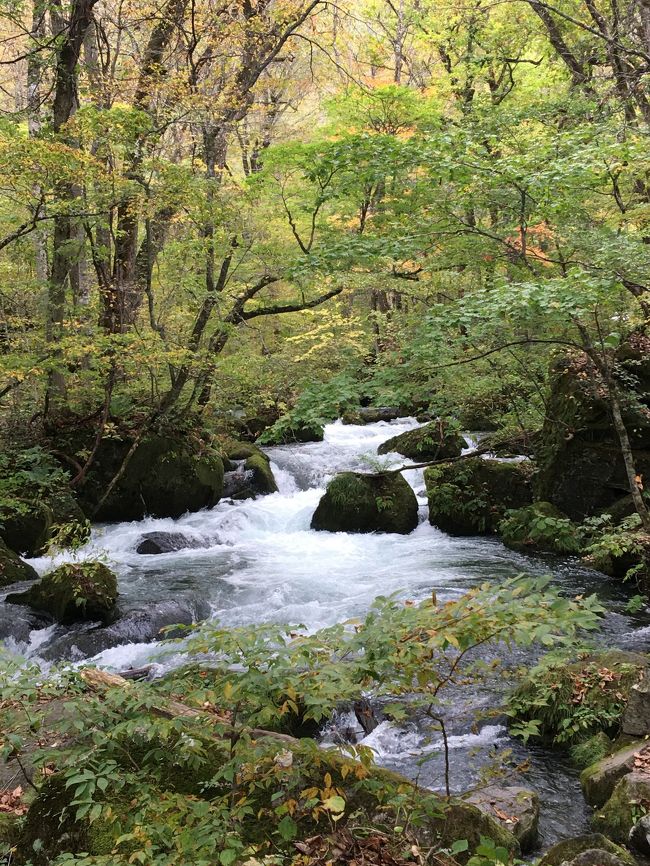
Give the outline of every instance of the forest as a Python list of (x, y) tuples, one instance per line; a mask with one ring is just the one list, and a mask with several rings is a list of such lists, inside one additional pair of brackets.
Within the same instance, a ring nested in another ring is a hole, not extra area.
[(638, 0), (140, 0), (0, 0), (0, 863), (4, 866), (517, 866), (643, 866), (650, 857), (650, 241), (650, 1)]

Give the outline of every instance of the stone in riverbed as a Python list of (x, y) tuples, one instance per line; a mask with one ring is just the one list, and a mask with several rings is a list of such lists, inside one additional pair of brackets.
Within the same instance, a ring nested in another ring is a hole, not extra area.
[(576, 866), (636, 866), (636, 862), (628, 851), (612, 842), (601, 834), (595, 833), (564, 840), (551, 847), (538, 862), (537, 866), (560, 866), (565, 863), (570, 863)]
[(190, 538), (182, 533), (174, 532), (150, 532), (144, 534), (136, 549), (136, 553), (151, 555), (162, 554), (187, 549), (196, 549), (206, 546), (195, 539)]
[(468, 798), (468, 802), (474, 804), (483, 812), (500, 823), (515, 836), (519, 843), (522, 852), (528, 852), (534, 848), (538, 839), (538, 830), (540, 810), (540, 803), (538, 795), (534, 791), (518, 786), (510, 786), (504, 787), (490, 786), (473, 794)]
[(34, 609), (51, 614), (55, 620), (65, 624), (81, 621), (107, 620), (112, 616), (117, 598), (117, 577), (107, 566), (99, 562), (85, 561), (65, 564), (43, 576), (41, 580), (24, 592), (11, 594), (6, 597), (7, 603), (28, 605)]
[(608, 801), (620, 779), (633, 771), (638, 759), (642, 761), (650, 760), (650, 743), (642, 740), (626, 746), (588, 767), (582, 772), (580, 778), (583, 791), (586, 801), (592, 806), (601, 807)]
[(366, 474), (351, 472), (337, 474), (329, 483), (325, 494), (321, 499), (311, 520), (311, 528), (319, 531), (362, 533), (381, 532), (407, 534), (418, 526), (418, 503), (412, 489), (399, 473), (388, 473)]
[(534, 469), (530, 462), (506, 462), (472, 457), (451, 463), (447, 463), (427, 468), (424, 475), (429, 505), (429, 519), (431, 524), (452, 535), (488, 535), (494, 533), (506, 510), (520, 508), (530, 503), (532, 497), (530, 480)]
[(410, 459), (423, 461), (432, 460), (441, 460), (460, 456), (462, 449), (467, 446), (465, 440), (456, 429), (443, 419), (440, 419), (390, 438), (378, 447), (378, 454), (385, 454), (396, 452)]

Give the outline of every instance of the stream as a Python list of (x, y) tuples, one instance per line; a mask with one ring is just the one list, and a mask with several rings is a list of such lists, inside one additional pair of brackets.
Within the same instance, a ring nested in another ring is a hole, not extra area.
[[(156, 635), (163, 626), (215, 617), (230, 626), (267, 621), (301, 623), (311, 630), (365, 613), (377, 595), (395, 594), (418, 601), (435, 593), (445, 601), (488, 579), (494, 581), (519, 574), (553, 574), (554, 582), (571, 594), (596, 592), (608, 609), (598, 640), (608, 645), (647, 652), (650, 620), (646, 612), (632, 616), (624, 611), (629, 593), (606, 577), (567, 560), (530, 558), (510, 551), (494, 538), (452, 538), (428, 524), (422, 472), (413, 469), (404, 473), (420, 501), (420, 525), (411, 535), (359, 535), (310, 531), (308, 524), (328, 479), (337, 471), (408, 463), (397, 454), (377, 458), (376, 448), (388, 438), (418, 425), (414, 418), (360, 426), (335, 423), (326, 426), (324, 442), (267, 448), (280, 492), (243, 502), (222, 501), (213, 509), (173, 519), (147, 519), (137, 522), (95, 526), (90, 542), (76, 555), (81, 558), (103, 558), (119, 575), (120, 619), (105, 628), (90, 624), (68, 627), (53, 625), (26, 608), (5, 604), (0, 593), (0, 639), (12, 653), (47, 665), (54, 660), (87, 661), (114, 671), (154, 662), (157, 675), (180, 661), (180, 656), (156, 663)], [(495, 751), (511, 749), (514, 761), (530, 760), (527, 772), (508, 783), (525, 785), (538, 791), (542, 804), (540, 830), (542, 847), (587, 830), (589, 810), (582, 798), (576, 772), (562, 755), (539, 748), (527, 749), (509, 737), (503, 721), (487, 712), (500, 704), (492, 689), (476, 686), (457, 695), (450, 720), (451, 780), (455, 792), (471, 788)], [(443, 784), (444, 757), (439, 734), (430, 734), (415, 723), (400, 726), (385, 720), (365, 738), (352, 713), (340, 713), (323, 733), (324, 741), (334, 742), (352, 729), (359, 741), (373, 748), (378, 762), (439, 790)], [(192, 547), (160, 555), (145, 555), (135, 552), (145, 533), (155, 531), (181, 533)], [(41, 574), (70, 557), (62, 556), (30, 560)], [(524, 655), (507, 661), (527, 663)]]

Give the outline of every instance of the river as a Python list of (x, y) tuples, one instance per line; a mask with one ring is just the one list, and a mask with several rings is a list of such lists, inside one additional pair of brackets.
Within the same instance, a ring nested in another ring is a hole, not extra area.
[[(153, 519), (95, 527), (90, 541), (76, 556), (103, 559), (119, 574), (120, 617), (112, 626), (55, 626), (25, 609), (0, 602), (0, 638), (13, 653), (48, 664), (53, 660), (87, 661), (115, 671), (154, 661), (157, 675), (181, 660), (181, 656), (156, 661), (155, 637), (161, 626), (215, 617), (228, 625), (269, 621), (301, 623), (311, 630), (365, 613), (376, 596), (395, 593), (415, 601), (430, 596), (433, 589), (442, 601), (457, 596), (476, 583), (520, 574), (552, 574), (555, 582), (571, 594), (597, 592), (609, 609), (599, 641), (631, 649), (647, 649), (650, 628), (646, 614), (631, 616), (624, 611), (628, 595), (612, 581), (571, 561), (530, 558), (507, 550), (496, 538), (452, 538), (428, 524), (422, 472), (415, 470), (405, 472), (420, 501), (420, 525), (411, 535), (359, 535), (310, 531), (309, 522), (329, 477), (338, 471), (406, 462), (396, 454), (378, 458), (375, 450), (385, 439), (418, 425), (412, 418), (360, 426), (335, 423), (326, 426), (324, 442), (267, 448), (280, 492), (245, 502), (223, 501), (213, 509), (175, 519)], [(449, 717), (453, 788), (458, 792), (474, 785), (495, 751), (512, 748), (515, 761), (530, 758), (527, 775), (513, 780), (537, 789), (542, 801), (541, 837), (543, 846), (586, 830), (589, 811), (582, 799), (576, 773), (561, 755), (541, 749), (527, 750), (509, 737), (502, 719), (489, 713), (500, 703), (493, 689), (475, 688), (457, 694)], [(367, 738), (357, 730), (359, 740), (374, 749), (378, 761), (436, 789), (442, 787), (443, 759), (439, 737), (414, 724), (400, 726), (384, 720)], [(141, 555), (135, 551), (144, 533), (155, 531), (182, 533), (194, 547), (162, 555)], [(356, 724), (352, 715), (341, 714), (323, 734), (330, 741)], [(31, 560), (42, 573), (67, 557)]]

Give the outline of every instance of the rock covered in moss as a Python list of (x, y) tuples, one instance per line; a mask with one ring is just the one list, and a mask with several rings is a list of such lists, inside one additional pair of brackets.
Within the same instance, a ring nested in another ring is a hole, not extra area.
[(311, 529), (335, 532), (352, 532), (356, 533), (381, 532), (407, 534), (417, 527), (418, 521), (418, 504), (413, 490), (399, 473), (364, 474), (351, 472), (337, 474), (329, 483), (325, 494), (321, 499), (311, 521)]
[(446, 420), (440, 419), (390, 438), (379, 446), (378, 454), (398, 453), (410, 459), (423, 461), (432, 460), (440, 460), (458, 457), (466, 446), (465, 440), (452, 423)]
[[(139, 443), (122, 476), (104, 503), (94, 515), (96, 519), (104, 521), (121, 520), (139, 520), (146, 516), (177, 518), (183, 514), (214, 506), (221, 498), (223, 487), (223, 463), (219, 454), (205, 442), (200, 445), (186, 437), (167, 435), (150, 435)], [(104, 440), (82, 491), (84, 510), (91, 514), (99, 505), (109, 484), (118, 472), (133, 443), (127, 439), (120, 441)]]
[(318, 422), (297, 421), (285, 416), (260, 436), (258, 442), (267, 445), (278, 445), (300, 443), (319, 442), (324, 440), (324, 426)]
[(492, 534), (496, 529), (506, 510), (518, 508), (531, 503), (531, 488), (530, 481), (533, 469), (529, 462), (507, 462), (471, 457), (460, 461), (427, 468), (424, 474), (429, 506), (429, 519), (431, 524), (452, 535)]
[(538, 795), (534, 791), (518, 786), (488, 786), (471, 795), (467, 800), (479, 808), (483, 812), (502, 824), (507, 830), (513, 834), (519, 843), (522, 852), (527, 852), (533, 849), (537, 843), (540, 811), (540, 803)]
[(522, 552), (537, 552), (554, 553), (563, 555), (580, 553), (582, 544), (579, 529), (568, 517), (550, 502), (536, 502), (522, 508), (509, 511), (499, 525), (498, 530), (505, 545), (514, 550)]
[(16, 583), (29, 580), (37, 580), (39, 575), (33, 567), (21, 559), (14, 551), (10, 549), (0, 540), (0, 588)]
[[(535, 484), (537, 498), (550, 501), (576, 521), (609, 508), (629, 493), (629, 484), (622, 458), (620, 444), (612, 423), (607, 397), (607, 389), (590, 361), (582, 353), (559, 358), (551, 368), (549, 379), (549, 395), (537, 456), (539, 471)], [(645, 396), (650, 390), (650, 366), (647, 362), (650, 352), (650, 338), (638, 332), (630, 336), (627, 342), (616, 351), (617, 359), (625, 373), (624, 388), (631, 388), (622, 401), (624, 419), (634, 454), (637, 472), (645, 477), (650, 476), (650, 417), (644, 407)]]
[(229, 471), (224, 474), (224, 495), (230, 498), (240, 500), (273, 493), (278, 491), (277, 483), (270, 465), (269, 457), (257, 446), (247, 443), (236, 442), (232, 440), (224, 444), (224, 450), (229, 466)]
[(53, 521), (52, 511), (46, 503), (25, 499), (17, 499), (0, 507), (0, 536), (6, 545), (17, 553), (31, 557), (40, 554), (43, 550), (49, 538)]
[(592, 735), (607, 730), (617, 733), (630, 689), (643, 675), (647, 661), (645, 655), (617, 650), (609, 650), (585, 655), (575, 661), (562, 660), (534, 667), (514, 691), (509, 701), (509, 710), (514, 719), (526, 721), (533, 719), (537, 720), (540, 737), (548, 742), (569, 745), (586, 740)]
[(595, 830), (602, 833), (615, 842), (625, 844), (639, 816), (639, 806), (650, 802), (650, 775), (638, 772), (633, 772), (624, 776), (617, 784), (608, 801), (596, 811), (592, 820), (592, 824)]
[(278, 487), (272, 470), (269, 459), (262, 451), (247, 458), (245, 465), (245, 469), (252, 473), (252, 486), (255, 491), (262, 494), (270, 494), (278, 491)]
[(118, 594), (116, 575), (102, 562), (85, 561), (67, 563), (48, 573), (37, 583), (24, 592), (8, 595), (6, 601), (15, 604), (25, 604), (37, 610), (47, 612), (58, 622), (65, 623), (84, 621), (107, 620), (113, 614)]
[[(565, 863), (573, 863), (577, 866), (636, 866), (636, 862), (630, 853), (601, 834), (595, 833), (563, 840), (550, 848), (538, 862), (538, 866), (560, 866)], [(579, 863), (575, 863), (578, 857), (582, 858)]]
[(645, 762), (650, 762), (650, 742), (640, 740), (619, 749), (586, 768), (581, 774), (580, 779), (583, 793), (587, 802), (592, 806), (599, 807), (603, 806), (612, 795), (616, 786), (621, 779), (633, 771), (638, 758)]

